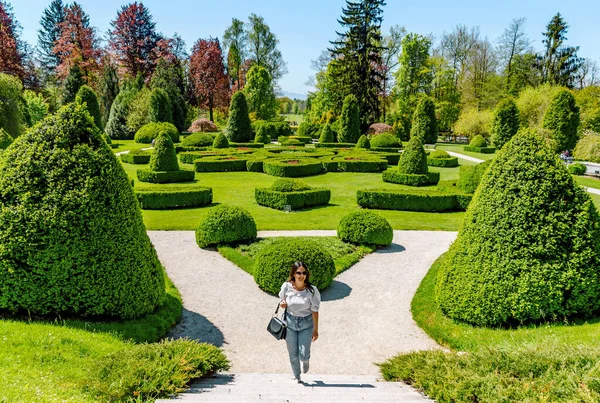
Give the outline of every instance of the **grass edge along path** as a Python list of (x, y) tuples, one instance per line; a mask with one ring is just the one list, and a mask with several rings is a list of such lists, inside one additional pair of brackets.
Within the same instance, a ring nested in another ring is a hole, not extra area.
[(138, 401), (149, 402), (156, 398), (169, 396), (186, 389), (190, 380), (201, 377), (215, 371), (228, 368), (229, 364), (223, 352), (215, 346), (188, 340), (166, 341), (155, 343), (181, 318), (182, 304), (179, 292), (165, 274), (166, 294), (165, 304), (154, 313), (132, 321), (98, 322), (79, 320), (32, 321), (28, 320), (0, 319), (0, 367), (3, 375), (0, 379), (0, 402), (59, 402)]
[(380, 365), (383, 377), (389, 381), (403, 381), (421, 390), (430, 397), (440, 402), (506, 401), (596, 402), (600, 400), (600, 318), (584, 321), (554, 322), (508, 329), (481, 328), (457, 322), (444, 316), (436, 306), (434, 289), (438, 271), (444, 254), (433, 265), (421, 283), (412, 301), (411, 310), (418, 325), (438, 343), (453, 351), (426, 351), (398, 355)]

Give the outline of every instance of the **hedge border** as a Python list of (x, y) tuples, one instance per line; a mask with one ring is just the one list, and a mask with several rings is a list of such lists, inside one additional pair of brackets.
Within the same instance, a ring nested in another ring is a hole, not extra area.
[(125, 163), (134, 164), (148, 164), (150, 160), (151, 156), (150, 152), (137, 153), (133, 153), (133, 150), (128, 153), (120, 154), (120, 160)]
[(312, 143), (312, 138), (307, 136), (278, 136), (277, 141), (280, 143), (284, 143), (288, 140), (292, 140), (294, 139), (304, 144), (308, 144)]
[[(337, 156), (331, 159), (333, 162), (337, 162), (337, 170), (343, 172), (384, 172), (388, 167), (387, 159), (384, 158), (378, 159), (371, 157), (366, 157), (346, 155), (344, 156)], [(346, 160), (346, 158), (356, 158), (353, 160)]]
[(247, 171), (246, 165), (249, 158), (240, 158), (233, 155), (221, 155), (217, 156), (213, 156), (194, 160), (194, 168), (195, 172), (222, 172), (243, 171)]
[(313, 189), (304, 191), (290, 192), (282, 192), (276, 191), (266, 188), (255, 188), (255, 199), (257, 204), (268, 207), (280, 210), (283, 210), (285, 205), (290, 205), (292, 210), (298, 210), (306, 207), (310, 207), (329, 204), (331, 196), (331, 191), (328, 189)]
[(411, 186), (420, 186), (433, 185), (438, 183), (440, 178), (440, 173), (436, 172), (430, 172), (426, 174), (403, 174), (395, 170), (386, 170), (388, 171), (383, 171), (382, 176), (383, 181), (386, 182), (399, 184)]
[(465, 211), (473, 195), (445, 193), (437, 191), (400, 191), (385, 189), (365, 189), (357, 191), (357, 204), (364, 208), (390, 210), (426, 212)]
[(468, 152), (472, 152), (486, 154), (491, 154), (495, 153), (496, 149), (495, 147), (476, 147), (465, 145), (467, 146), (463, 146), (463, 150)]
[(353, 143), (316, 143), (314, 144), (315, 148), (355, 148), (357, 144)]
[(189, 182), (195, 180), (195, 172), (186, 170), (170, 171), (152, 171), (148, 169), (141, 169), (137, 171), (137, 177), (140, 182), (157, 183), (170, 183)]
[(427, 157), (427, 161), (428, 165), (438, 167), (456, 167), (459, 165), (458, 162), (458, 158), (456, 157), (444, 158), (435, 158)]
[(199, 207), (211, 204), (213, 199), (212, 188), (208, 187), (168, 187), (166, 188), (136, 188), (135, 191), (137, 198), (140, 203), (141, 208), (146, 210), (153, 209), (169, 209), (180, 208)]
[[(284, 177), (298, 177), (315, 175), (321, 173), (323, 169), (322, 161), (315, 158), (290, 158), (288, 159), (272, 159), (264, 160), (263, 165), (263, 172), (273, 176)], [(287, 164), (286, 161), (298, 161), (298, 164)]]
[[(255, 149), (264, 148), (264, 143), (253, 143), (255, 142), (249, 143), (243, 143), (229, 142), (229, 148), (248, 148)], [(244, 150), (239, 150), (242, 151), (246, 151)]]

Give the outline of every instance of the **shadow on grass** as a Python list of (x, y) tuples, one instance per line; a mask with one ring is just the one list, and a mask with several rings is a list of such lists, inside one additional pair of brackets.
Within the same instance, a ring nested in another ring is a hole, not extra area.
[(333, 280), (330, 286), (321, 293), (321, 297), (322, 301), (330, 301), (339, 300), (344, 298), (350, 295), (352, 288), (346, 284), (336, 280)]
[(188, 338), (200, 342), (209, 343), (214, 345), (217, 347), (221, 347), (224, 343), (224, 335), (215, 325), (202, 315), (184, 308), (182, 312), (182, 320), (168, 333), (167, 337), (175, 339), (184, 338)]
[(377, 249), (374, 253), (378, 254), (382, 254), (395, 253), (402, 252), (406, 250), (402, 245), (393, 243), (387, 247), (379, 249)]

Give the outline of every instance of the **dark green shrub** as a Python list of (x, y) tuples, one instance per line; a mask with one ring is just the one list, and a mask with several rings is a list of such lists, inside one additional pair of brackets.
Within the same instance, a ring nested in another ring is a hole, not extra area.
[(66, 79), (64, 83), (64, 90), (62, 96), (62, 104), (65, 105), (68, 103), (74, 102), (76, 98), (76, 95), (82, 85), (86, 84), (85, 83), (80, 67), (76, 64), (70, 68)]
[(186, 137), (182, 140), (181, 145), (185, 147), (209, 147), (213, 145), (214, 139), (209, 134), (201, 132), (196, 132)]
[(314, 139), (319, 138), (319, 133), (321, 129), (321, 126), (317, 123), (312, 123), (308, 121), (303, 121), (305, 122), (300, 123), (297, 133), (298, 136), (305, 136), (310, 137)]
[(388, 161), (388, 165), (398, 165), (401, 154), (397, 152), (377, 152), (373, 153), (373, 156), (384, 158)]
[(250, 242), (256, 239), (257, 231), (255, 222), (251, 215), (244, 209), (236, 206), (222, 204), (213, 208), (201, 222), (196, 230), (196, 241), (199, 247), (204, 248), (210, 245), (235, 243), (245, 241)]
[(274, 191), (281, 192), (295, 192), (307, 190), (311, 190), (311, 187), (305, 183), (299, 180), (287, 178), (277, 179), (271, 186), (270, 189)]
[(227, 135), (229, 141), (236, 142), (250, 142), (253, 136), (251, 124), (248, 112), (248, 108), (245, 95), (242, 91), (235, 92), (231, 99), (229, 113), (229, 117), (227, 125)]
[(283, 122), (269, 122), (274, 126), (276, 133), (277, 136), (292, 136), (293, 132), (289, 123), (285, 121), (281, 121)]
[(436, 150), (431, 153), (427, 158), (427, 162), (429, 166), (446, 167), (454, 167), (458, 166), (458, 158), (450, 156), (446, 151), (440, 150)]
[(0, 150), (3, 150), (7, 148), (13, 142), (13, 138), (4, 130), (5, 129), (0, 127)]
[(358, 101), (355, 96), (351, 94), (344, 99), (340, 119), (340, 130), (338, 134), (338, 142), (356, 143), (361, 134), (360, 129), (360, 121)]
[(313, 141), (310, 137), (292, 136), (282, 136), (278, 137), (278, 142), (288, 144), (286, 143), (305, 144), (309, 144)]
[(153, 140), (157, 138), (159, 134), (164, 133), (168, 135), (171, 138), (172, 142), (179, 142), (179, 132), (173, 124), (165, 122), (153, 122), (144, 125), (137, 131), (134, 138), (137, 143), (151, 144)]
[(246, 166), (248, 159), (247, 157), (231, 155), (222, 155), (218, 156), (211, 156), (198, 159), (193, 161), (195, 172), (222, 172), (243, 171), (247, 170)]
[(593, 162), (600, 163), (600, 136), (598, 133), (588, 132), (578, 141), (573, 153), (573, 158), (580, 160)]
[(413, 136), (410, 140), (398, 163), (398, 172), (402, 174), (428, 174), (427, 156), (423, 147), (422, 141), (420, 136)]
[(163, 209), (184, 208), (205, 206), (212, 203), (212, 188), (208, 187), (197, 187), (188, 186), (184, 187), (147, 188), (136, 188), (135, 192), (142, 209)]
[(361, 135), (356, 145), (356, 148), (365, 149), (370, 149), (371, 147), (370, 142), (366, 135)]
[(411, 186), (423, 186), (432, 185), (438, 183), (440, 176), (439, 172), (430, 172), (423, 174), (405, 174), (400, 172), (396, 170), (387, 170), (382, 172), (382, 180), (385, 182), (400, 184)]
[(419, 101), (413, 115), (413, 119), (410, 134), (411, 139), (414, 137), (420, 137), (424, 144), (434, 144), (437, 142), (438, 132), (437, 121), (435, 113), (435, 105), (433, 101), (430, 97), (422, 97)]
[(77, 93), (75, 98), (76, 102), (81, 103), (81, 104), (85, 103), (88, 111), (92, 117), (97, 127), (101, 130), (103, 129), (102, 120), (98, 98), (95, 92), (90, 87), (86, 85), (82, 85), (79, 89)]
[(264, 250), (256, 257), (253, 276), (260, 288), (273, 294), (277, 294), (280, 290), (283, 283), (287, 281), (290, 269), (296, 261), (302, 261), (310, 272), (310, 281), (320, 292), (330, 285), (335, 274), (335, 266), (334, 261), (330, 254), (315, 241), (299, 238), (279, 238), (269, 247)]
[(304, 143), (297, 139), (287, 138), (285, 138), (285, 140), (281, 142), (283, 144), (287, 146), (304, 146)]
[(76, 102), (67, 105), (18, 138), (0, 157), (0, 202), (3, 207), (0, 211), (0, 308), (12, 311), (26, 310), (33, 314), (101, 315), (129, 319), (152, 312), (164, 301), (165, 289), (163, 269), (146, 232), (138, 205), (127, 175), (84, 107)]
[(366, 156), (366, 157), (347, 155), (335, 157), (331, 160), (337, 162), (337, 170), (344, 172), (381, 172), (386, 170), (388, 166), (386, 158), (377, 158), (373, 156)]
[(480, 148), (487, 147), (488, 145), (486, 141), (482, 135), (475, 135), (471, 140), (469, 144), (470, 147), (476, 147)]
[(333, 143), (334, 141), (334, 133), (332, 129), (331, 128), (330, 124), (326, 123), (327, 124), (323, 125), (319, 139), (319, 143)]
[(0, 99), (3, 99), (0, 103), (0, 128), (3, 128), (12, 138), (16, 138), (21, 134), (22, 126), (22, 122), (25, 121), (23, 111), (27, 108), (20, 108), (21, 103), (20, 100), (23, 87), (22, 83), (18, 78), (8, 74), (0, 73)]
[(581, 163), (575, 163), (568, 166), (568, 172), (574, 175), (585, 175), (587, 169), (586, 165), (585, 165)]
[(457, 211), (465, 211), (472, 197), (471, 195), (447, 193), (438, 191), (417, 191), (403, 190), (381, 189), (357, 190), (357, 204), (364, 208), (390, 210), (432, 212)]
[(152, 171), (147, 169), (141, 170), (141, 169), (136, 171), (137, 177), (140, 182), (157, 183), (172, 183), (189, 182), (195, 180), (195, 175), (194, 171), (183, 170), (173, 171)]
[(287, 177), (298, 177), (314, 175), (318, 174), (322, 172), (322, 165), (320, 161), (314, 158), (300, 158), (296, 159), (274, 159), (264, 160), (263, 167), (264, 172), (272, 176)]
[(387, 246), (391, 244), (393, 237), (393, 231), (391, 226), (387, 220), (375, 213), (366, 211), (362, 211), (349, 214), (342, 218), (337, 229), (337, 235), (342, 241), (357, 244), (370, 244), (374, 245)]
[(229, 142), (227, 138), (223, 133), (218, 133), (213, 142), (213, 148), (217, 149), (228, 148), (229, 148)]
[(479, 153), (487, 154), (491, 154), (495, 153), (496, 149), (495, 147), (479, 147), (467, 146), (463, 146), (463, 150), (465, 151)]
[(212, 147), (210, 150), (202, 151), (183, 152), (179, 154), (179, 159), (181, 163), (189, 164), (193, 164), (195, 160), (210, 156), (214, 156), (223, 155), (218, 151), (212, 150)]
[(149, 163), (151, 156), (151, 152), (144, 150), (132, 150), (127, 153), (121, 154), (120, 157), (121, 161), (126, 163), (133, 164), (145, 164)]
[(457, 239), (452, 245), (441, 266), (436, 285), (436, 298), (438, 306), (449, 317), (477, 325), (494, 326), (542, 320), (561, 320), (572, 315), (589, 315), (600, 309), (600, 246), (597, 241), (600, 235), (599, 216), (590, 197), (577, 185), (554, 153), (533, 132), (521, 131), (502, 148), (484, 175), (466, 214)]
[(172, 123), (173, 119), (173, 115), (171, 102), (168, 95), (166, 91), (161, 88), (155, 88), (150, 91), (149, 108), (149, 113), (148, 117), (150, 122), (167, 122)]
[(152, 154), (149, 167), (151, 171), (175, 171), (179, 170), (179, 166), (173, 143), (169, 135), (161, 131), (155, 141), (154, 151)]
[(491, 141), (495, 148), (499, 149), (511, 139), (518, 131), (520, 123), (519, 111), (514, 101), (510, 99), (503, 99), (497, 106), (495, 110), (490, 132)]
[(239, 143), (229, 142), (229, 148), (237, 148), (238, 150), (246, 148), (250, 148), (254, 149), (259, 148), (264, 148), (264, 144), (260, 143)]
[(392, 134), (388, 133), (385, 133), (374, 136), (370, 141), (370, 144), (373, 149), (378, 148), (396, 148), (400, 149), (402, 147), (401, 143), (397, 137)]
[(256, 135), (254, 141), (255, 143), (268, 144), (272, 141), (270, 140), (275, 137), (276, 133), (275, 126), (270, 123), (266, 122), (256, 127)]
[(580, 113), (574, 97), (570, 91), (566, 90), (561, 90), (552, 100), (546, 111), (543, 121), (543, 128), (550, 130), (550, 137), (554, 142), (554, 151), (558, 152), (566, 150), (572, 150), (576, 145), (578, 138), (578, 129), (580, 121)]
[(469, 194), (473, 194), (477, 188), (479, 184), (484, 173), (491, 163), (491, 160), (472, 166), (461, 166), (459, 170), (459, 179), (457, 183), (457, 187), (465, 193)]
[(356, 144), (354, 143), (315, 143), (314, 146), (316, 148), (346, 148), (350, 149), (351, 148), (355, 148)]
[(296, 191), (289, 191), (283, 192), (265, 188), (255, 188), (255, 199), (257, 204), (277, 209), (283, 210), (286, 205), (290, 206), (292, 210), (299, 210), (306, 207), (310, 207), (329, 204), (331, 193), (329, 189), (315, 189)]
[(111, 139), (130, 139), (134, 137), (134, 133), (127, 124), (127, 119), (130, 107), (137, 94), (138, 91), (133, 89), (122, 89), (117, 96), (111, 106), (109, 117), (105, 130)]

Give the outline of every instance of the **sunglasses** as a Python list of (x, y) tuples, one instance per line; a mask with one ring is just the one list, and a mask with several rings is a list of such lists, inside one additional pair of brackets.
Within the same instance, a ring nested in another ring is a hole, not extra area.
[(307, 275), (307, 272), (305, 271), (301, 272), (299, 271), (294, 274), (299, 275)]

